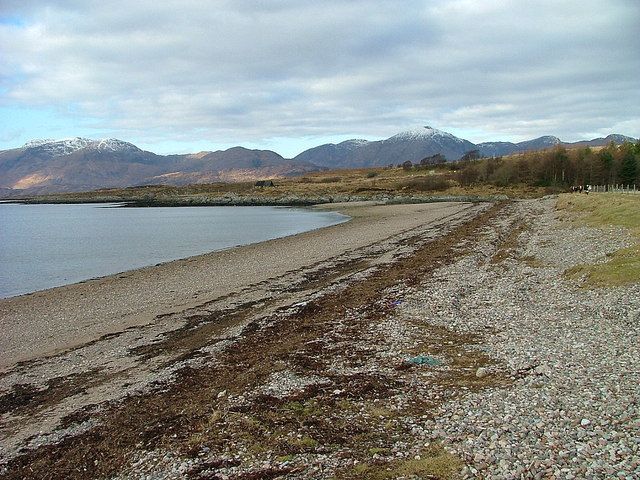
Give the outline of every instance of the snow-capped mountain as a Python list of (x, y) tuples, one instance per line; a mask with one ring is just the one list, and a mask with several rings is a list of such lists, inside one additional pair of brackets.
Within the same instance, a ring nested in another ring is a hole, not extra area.
[(391, 165), (397, 165), (408, 160), (417, 164), (423, 159), (440, 153), (449, 161), (457, 160), (469, 151), (478, 150), (480, 155), (486, 157), (507, 155), (519, 152), (552, 148), (559, 145), (568, 146), (603, 146), (610, 142), (619, 143), (626, 141), (636, 142), (635, 138), (614, 134), (610, 135), (605, 138), (599, 138), (584, 142), (567, 143), (554, 136), (543, 136), (535, 139), (517, 143), (497, 141), (476, 144), (447, 132), (428, 126), (419, 126), (398, 133), (384, 140), (376, 141), (349, 140), (336, 145), (332, 144), (321, 145), (305, 151), (294, 158), (297, 160), (308, 161), (317, 165), (330, 168), (354, 168)]
[(391, 141), (395, 142), (400, 141), (421, 141), (427, 139), (435, 141), (453, 141), (459, 143), (461, 143), (465, 141), (455, 136), (450, 133), (427, 126), (421, 126), (412, 128), (394, 135), (385, 141)]
[(542, 149), (551, 148), (555, 146), (560, 145), (562, 142), (558, 137), (554, 136), (543, 136), (535, 139), (521, 142), (517, 143), (518, 150), (521, 151), (538, 150)]
[(565, 143), (553, 135), (522, 142), (487, 142), (475, 144), (451, 134), (428, 126), (420, 126), (396, 134), (384, 140), (374, 141), (355, 139), (335, 144), (320, 145), (303, 152), (290, 161), (274, 152), (236, 147), (223, 151), (164, 156), (141, 150), (133, 144), (112, 138), (96, 140), (79, 137), (60, 140), (44, 139), (31, 141), (20, 147), (0, 152), (0, 195), (7, 196), (22, 193), (29, 194), (53, 192), (90, 190), (102, 188), (152, 184), (179, 184), (247, 180), (298, 175), (325, 168), (351, 168), (396, 165), (409, 161), (418, 163), (425, 158), (440, 154), (450, 161), (457, 160), (469, 151), (478, 150), (482, 156), (500, 156), (523, 151), (551, 148), (555, 146), (601, 146), (609, 143), (636, 142), (634, 138), (616, 134), (583, 142)]
[(475, 149), (475, 145), (468, 141), (457, 137), (449, 133), (427, 126), (420, 126), (399, 133), (384, 140), (367, 142), (359, 140), (347, 141), (337, 145), (329, 144), (313, 148), (299, 154), (295, 159), (309, 161), (317, 165), (332, 168), (346, 168), (394, 165), (408, 161), (418, 163), (426, 157), (441, 153), (450, 161), (456, 160), (470, 150)]
[(79, 137), (60, 140), (45, 139), (30, 141), (20, 148), (0, 151), (0, 191), (5, 196), (12, 191), (34, 194), (39, 193), (92, 190), (103, 188), (118, 188), (136, 185), (155, 184), (178, 184), (246, 180), (302, 174), (320, 168), (314, 165), (284, 159), (275, 152), (247, 149), (239, 147), (217, 152), (203, 152), (199, 155), (174, 155), (164, 156), (141, 150), (133, 144), (112, 138), (96, 140)]
[(141, 150), (133, 144), (112, 138), (108, 138), (96, 140), (80, 137), (59, 140), (51, 139), (38, 139), (27, 142), (22, 148), (28, 150), (35, 150), (53, 156), (64, 155), (68, 155), (83, 149), (91, 149), (99, 151), (120, 152), (132, 152)]

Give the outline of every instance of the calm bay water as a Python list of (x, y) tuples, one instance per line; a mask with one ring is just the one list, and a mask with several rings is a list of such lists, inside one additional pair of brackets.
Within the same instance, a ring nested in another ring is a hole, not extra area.
[(300, 209), (272, 207), (179, 207), (117, 208), (113, 205), (77, 204), (71, 205), (27, 205), (0, 203), (0, 298), (13, 296), (208, 252), (290, 235), (343, 222), (347, 217), (331, 212), (317, 212)]

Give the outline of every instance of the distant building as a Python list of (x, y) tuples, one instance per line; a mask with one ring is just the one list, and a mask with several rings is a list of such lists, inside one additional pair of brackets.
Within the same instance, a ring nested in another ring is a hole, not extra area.
[(260, 181), (256, 181), (254, 185), (256, 187), (275, 187), (275, 185), (273, 181), (271, 180), (258, 180)]

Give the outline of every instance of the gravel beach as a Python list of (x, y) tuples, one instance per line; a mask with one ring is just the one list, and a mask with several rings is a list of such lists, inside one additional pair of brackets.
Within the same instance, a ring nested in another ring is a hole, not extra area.
[(4, 300), (0, 298), (0, 370), (15, 363), (62, 351), (132, 327), (148, 324), (159, 316), (187, 310), (220, 298), (252, 285), (334, 258), (350, 250), (361, 248), (432, 222), (463, 214), (471, 205), (446, 202), (417, 205), (376, 206), (371, 202), (315, 208), (338, 210), (352, 217), (350, 222), (297, 235), (172, 262)]
[(569, 214), (556, 211), (554, 197), (493, 204), (349, 205), (338, 208), (353, 217), (351, 222), (300, 235), (171, 263), (0, 302), (2, 335), (0, 390), (0, 478), (225, 479), (438, 478), (511, 479), (640, 479), (640, 286), (588, 289), (563, 274), (574, 265), (605, 261), (607, 254), (634, 242), (624, 229), (599, 230), (574, 224)]
[[(490, 332), (478, 348), (500, 362), (498, 366), (479, 372), (482, 376), (501, 372), (513, 380), (511, 387), (467, 395), (458, 401), (442, 404), (435, 414), (435, 420), (419, 426), (420, 432), (432, 440), (443, 440), (469, 464), (464, 470), (464, 478), (554, 478), (563, 479), (618, 478), (632, 480), (640, 476), (640, 286), (583, 290), (579, 284), (562, 278), (563, 272), (576, 264), (603, 262), (606, 254), (627, 246), (631, 239), (620, 229), (599, 230), (570, 226), (558, 220), (552, 199), (513, 203), (510, 217), (526, 223), (514, 249), (498, 262), (486, 262), (495, 254), (490, 248), (477, 248), (473, 254), (440, 270), (412, 296), (401, 314), (462, 332)], [(505, 229), (486, 233), (486, 241), (509, 230)]]

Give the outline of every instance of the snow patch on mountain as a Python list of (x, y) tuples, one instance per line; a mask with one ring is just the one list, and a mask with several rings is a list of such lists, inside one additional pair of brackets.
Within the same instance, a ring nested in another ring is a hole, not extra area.
[(80, 137), (76, 137), (61, 140), (45, 139), (33, 140), (25, 144), (23, 148), (28, 149), (36, 149), (52, 155), (67, 155), (79, 150), (87, 147), (92, 141), (92, 140)]
[(54, 139), (34, 139), (25, 143), (22, 148), (33, 148), (52, 143), (56, 142), (56, 140)]
[(621, 144), (625, 142), (629, 142), (633, 143), (637, 142), (637, 139), (625, 135), (617, 134), (610, 134), (606, 136), (604, 140), (608, 141), (612, 141), (615, 143)]
[(551, 146), (560, 144), (562, 142), (558, 137), (554, 136), (541, 136), (541, 137), (531, 140), (520, 142), (516, 145), (551, 145)]
[(140, 149), (131, 143), (120, 140), (113, 138), (108, 138), (99, 140), (96, 149), (104, 151), (139, 151)]
[(483, 147), (498, 147), (507, 145), (510, 146), (515, 146), (515, 144), (511, 142), (505, 142), (498, 141), (494, 142), (484, 142), (476, 144), (476, 146)]
[(398, 133), (385, 141), (407, 141), (424, 140), (428, 139), (433, 140), (443, 139), (452, 140), (462, 144), (463, 140), (449, 133), (427, 126), (420, 126), (422, 127), (417, 127)]
[(138, 147), (130, 143), (112, 138), (108, 138), (96, 140), (80, 137), (74, 137), (60, 140), (50, 139), (37, 139), (29, 141), (22, 147), (25, 149), (37, 149), (54, 156), (71, 154), (82, 149), (89, 148), (99, 151), (120, 152), (126, 152), (139, 151)]
[(338, 144), (338, 146), (349, 148), (351, 149), (360, 147), (369, 143), (371, 143), (367, 140), (363, 139), (349, 139)]

